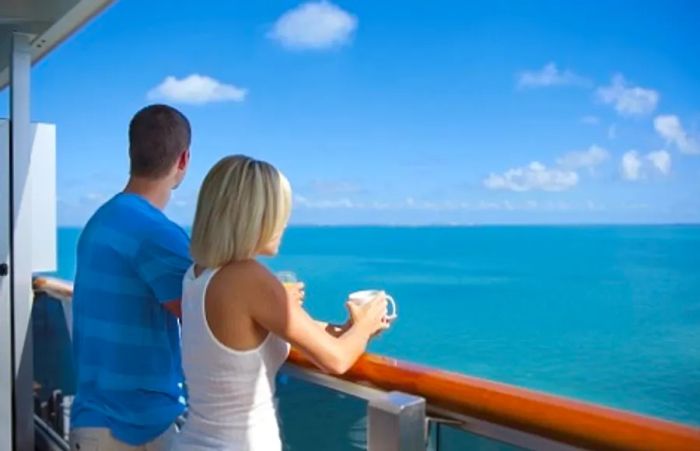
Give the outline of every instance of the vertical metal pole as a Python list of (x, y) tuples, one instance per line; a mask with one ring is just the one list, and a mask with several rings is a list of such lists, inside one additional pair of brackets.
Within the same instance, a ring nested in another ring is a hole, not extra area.
[(11, 316), (10, 301), (10, 279), (9, 275), (10, 251), (10, 165), (9, 149), (10, 145), (9, 121), (0, 121), (0, 260), (0, 396), (0, 451), (8, 451), (12, 449), (12, 436), (13, 426), (12, 407), (13, 381)]
[(369, 451), (425, 451), (426, 444), (425, 435), (426, 420), (425, 411), (425, 399), (400, 392), (390, 392), (385, 396), (370, 400), (368, 408), (368, 437), (367, 441)]
[(30, 36), (22, 33), (13, 33), (10, 69), (10, 247), (10, 303), (12, 327), (12, 354), (14, 378), (13, 407), (14, 428), (13, 447), (19, 450), (34, 450), (33, 410), (33, 364), (31, 322), (32, 288), (32, 249), (31, 184), (29, 172), (31, 157), (30, 104), (30, 73), (31, 67)]

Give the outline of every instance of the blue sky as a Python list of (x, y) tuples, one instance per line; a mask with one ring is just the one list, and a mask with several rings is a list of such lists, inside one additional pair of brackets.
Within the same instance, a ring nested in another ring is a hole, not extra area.
[[(472, 2), (454, 1), (310, 2), (276, 1), (254, 2), (121, 0), (38, 64), (32, 74), (32, 119), (58, 124), (59, 223), (81, 225), (100, 203), (123, 187), (127, 173), (127, 123), (136, 110), (155, 100), (179, 107), (193, 122), (192, 168), (185, 183), (177, 191), (167, 212), (180, 223), (190, 224), (198, 187), (208, 168), (225, 154), (244, 153), (273, 162), (289, 176), (295, 192), (294, 223), (337, 224), (700, 222), (700, 7), (693, 1), (657, 2)], [(7, 114), (7, 92), (0, 94), (2, 116)]]

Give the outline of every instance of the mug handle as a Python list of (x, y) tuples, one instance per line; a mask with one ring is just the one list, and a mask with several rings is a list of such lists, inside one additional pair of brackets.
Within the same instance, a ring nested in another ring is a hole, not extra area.
[(388, 320), (392, 320), (396, 318), (398, 316), (397, 313), (396, 304), (392, 296), (388, 295), (385, 295), (386, 300), (390, 303), (391, 307), (391, 314), (387, 314), (386, 316)]

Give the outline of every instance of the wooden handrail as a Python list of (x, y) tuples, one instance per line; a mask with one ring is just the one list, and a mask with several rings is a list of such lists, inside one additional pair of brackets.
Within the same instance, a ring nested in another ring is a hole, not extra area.
[[(405, 392), (425, 398), (428, 405), (580, 447), (598, 449), (641, 450), (700, 450), (700, 429), (671, 422), (525, 389), (482, 379), (413, 364), (373, 354), (364, 354), (348, 373), (338, 377), (345, 380), (362, 383), (367, 383), (380, 388)], [(297, 350), (292, 350), (288, 361), (300, 366), (318, 371), (313, 363)]]
[[(395, 390), (413, 394), (425, 398), (428, 405), (583, 448), (627, 450), (700, 450), (700, 429), (650, 417), (578, 401), (455, 373), (439, 370), (373, 354), (365, 354), (341, 379), (370, 385), (387, 390)], [(48, 279), (36, 279), (34, 285), (36, 290), (63, 297), (73, 292), (70, 283)], [(319, 371), (315, 365), (298, 350), (292, 350), (289, 362), (313, 371)]]

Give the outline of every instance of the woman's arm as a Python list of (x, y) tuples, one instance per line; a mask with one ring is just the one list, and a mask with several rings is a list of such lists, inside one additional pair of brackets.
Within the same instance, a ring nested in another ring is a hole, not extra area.
[(321, 368), (329, 373), (338, 374), (344, 373), (351, 367), (364, 351), (371, 336), (378, 331), (388, 327), (383, 319), (386, 312), (386, 299), (381, 297), (360, 307), (348, 302), (352, 324), (345, 332), (337, 336), (327, 331), (328, 327), (322, 328), (308, 314), (296, 300), (290, 300), (283, 285), (262, 266), (258, 265), (251, 273), (246, 284), (254, 284), (256, 295), (248, 304), (251, 317), (264, 328), (286, 340), (305, 354)]
[(326, 322), (315, 320), (316, 324), (328, 334), (336, 338), (342, 336), (351, 326), (350, 322), (346, 322), (346, 323), (342, 325), (334, 324)]
[[(301, 282), (296, 283), (289, 283), (283, 284), (290, 302), (296, 302), (303, 306), (305, 299), (305, 285)], [(337, 338), (346, 332), (350, 327), (350, 322), (346, 322), (345, 324), (341, 325), (315, 320), (316, 324), (328, 334)]]

